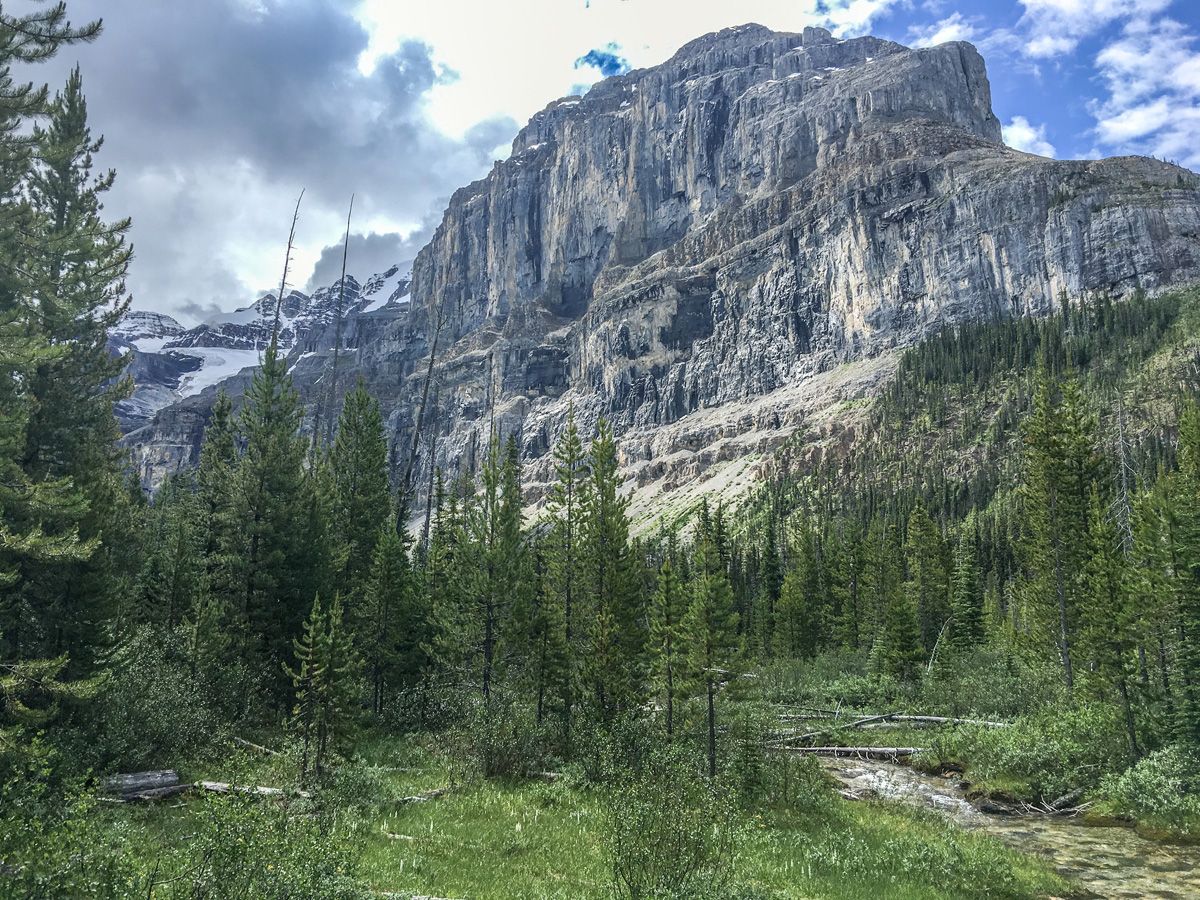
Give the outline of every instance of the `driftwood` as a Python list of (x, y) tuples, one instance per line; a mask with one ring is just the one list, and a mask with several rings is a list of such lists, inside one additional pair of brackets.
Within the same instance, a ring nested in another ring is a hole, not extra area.
[(926, 748), (904, 747), (838, 747), (776, 746), (769, 749), (779, 752), (786, 752), (803, 753), (836, 757), (844, 757), (890, 761), (908, 757), (923, 752)]

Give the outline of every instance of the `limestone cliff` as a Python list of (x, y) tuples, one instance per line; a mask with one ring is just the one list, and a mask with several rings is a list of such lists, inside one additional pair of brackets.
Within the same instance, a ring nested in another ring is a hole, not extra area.
[[(1200, 178), (1186, 170), (1142, 157), (1058, 163), (1003, 146), (983, 60), (966, 42), (914, 50), (872, 37), (838, 41), (821, 28), (787, 35), (750, 25), (698, 38), (660, 66), (608, 79), (586, 93), (550, 104), (517, 135), (510, 157), (454, 195), (433, 238), (415, 260), (407, 314), (353, 340), (352, 366), (384, 403), (398, 466), (410, 447), (430, 348), (437, 342), (430, 406), (416, 468), (419, 487), (432, 468), (474, 467), (492, 426), (518, 436), (534, 485), (549, 478), (549, 452), (572, 405), (585, 432), (601, 415), (613, 422), (644, 510), (661, 509), (661, 492), (731, 486), (753, 479), (753, 460), (801, 427), (820, 437), (823, 426), (887, 378), (895, 350), (948, 323), (998, 314), (1044, 314), (1059, 296), (1155, 289), (1200, 278)], [(159, 467), (188, 455), (160, 452), (203, 419), (203, 403), (187, 414), (170, 408), (132, 438), (145, 464)], [(294, 372), (314, 400), (331, 336), (313, 333)]]

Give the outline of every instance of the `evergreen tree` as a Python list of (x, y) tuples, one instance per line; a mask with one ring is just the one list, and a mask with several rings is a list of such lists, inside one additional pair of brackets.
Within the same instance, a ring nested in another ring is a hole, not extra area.
[(1103, 699), (1108, 688), (1115, 688), (1121, 709), (1131, 756), (1135, 761), (1141, 754), (1130, 686), (1134, 669), (1137, 615), (1131, 601), (1119, 533), (1107, 514), (1097, 489), (1093, 486), (1090, 507), (1089, 554), (1083, 573), (1081, 646), (1091, 665), (1086, 670), (1090, 681), (1096, 684)]
[(28, 204), (18, 257), (8, 257), (26, 276), (22, 298), (39, 334), (55, 351), (41, 355), (28, 370), (28, 391), (35, 400), (27, 409), (22, 467), (32, 483), (68, 478), (84, 503), (70, 519), (50, 526), (59, 534), (76, 527), (84, 540), (104, 538), (93, 553), (71, 565), (32, 568), (24, 574), (24, 603), (36, 623), (31, 632), (46, 635), (40, 654), (68, 653), (76, 670), (91, 667), (102, 647), (105, 621), (114, 615), (139, 566), (135, 519), (116, 441), (119, 436), (112, 405), (127, 393), (129, 382), (118, 377), (124, 363), (107, 352), (107, 332), (129, 308), (123, 281), (132, 252), (125, 240), (129, 221), (103, 222), (102, 196), (113, 185), (113, 172), (93, 177), (93, 155), (103, 143), (91, 137), (79, 70), (73, 70), (64, 89), (46, 106), (46, 124), (35, 126), (31, 140), (35, 154), (23, 189)]
[(946, 602), (947, 582), (941, 533), (922, 503), (917, 503), (908, 519), (905, 547), (908, 575), (905, 586), (917, 611), (922, 646), (931, 653), (949, 614)]
[(175, 475), (159, 491), (149, 515), (147, 559), (139, 578), (137, 608), (134, 612), (135, 619), (173, 629), (193, 613), (205, 592), (204, 562), (198, 500), (186, 475)]
[(1176, 725), (1179, 738), (1193, 746), (1200, 746), (1200, 405), (1190, 403), (1180, 418), (1179, 439), (1180, 470), (1171, 504), (1176, 548), (1176, 602), (1178, 610), (1176, 632), (1178, 674), (1176, 696)]
[(1079, 584), (1077, 576), (1082, 569), (1087, 548), (1088, 496), (1096, 476), (1096, 462), (1093, 437), (1094, 427), (1076, 380), (1070, 377), (1058, 383), (1043, 375), (1036, 388), (1032, 413), (1026, 425), (1026, 459), (1023, 491), (1029, 531), (1028, 552), (1031, 576), (1025, 588), (1038, 626), (1056, 648), (1067, 688), (1074, 686), (1074, 664), (1072, 646), (1078, 630)]
[(962, 525), (955, 549), (953, 574), (951, 581), (950, 607), (952, 612), (950, 635), (952, 645), (960, 651), (980, 645), (984, 638), (983, 603), (977, 559), (976, 522), (973, 512)]
[(566, 428), (554, 451), (555, 482), (551, 489), (547, 504), (548, 533), (546, 539), (546, 590), (549, 601), (561, 609), (564, 664), (559, 688), (563, 710), (564, 743), (569, 753), (571, 746), (573, 714), (576, 705), (582, 657), (579, 606), (582, 596), (583, 500), (586, 492), (587, 462), (576, 424), (573, 406), (568, 411)]
[(238, 467), (235, 485), (239, 533), (235, 539), (238, 552), (229, 557), (235, 581), (236, 615), (243, 630), (242, 654), (251, 664), (261, 660), (267, 671), (279, 672), (288, 655), (293, 638), (299, 633), (311, 597), (319, 590), (311, 577), (311, 547), (307, 538), (314, 485), (305, 478), (306, 442), (299, 436), (300, 412), (299, 398), (286, 371), (286, 363), (272, 343), (249, 388), (239, 420), (246, 449)]
[(388, 462), (386, 441), (379, 405), (368, 393), (361, 377), (354, 388), (346, 395), (330, 457), (334, 490), (333, 527), (345, 547), (344, 583), (351, 596), (357, 598), (372, 562), (372, 553), (389, 510)]
[(376, 718), (382, 714), (390, 693), (398, 687), (415, 683), (425, 667), (423, 643), (427, 640), (424, 623), (414, 616), (415, 592), (406, 546), (393, 522), (385, 521), (378, 534), (362, 602), (358, 609), (357, 633), (360, 640), (361, 653), (371, 690), (371, 709)]
[(598, 715), (605, 721), (611, 721), (617, 713), (636, 707), (644, 677), (644, 659), (647, 636), (647, 621), (636, 569), (629, 542), (629, 525), (626, 512), (627, 500), (620, 495), (615, 441), (609, 426), (602, 420), (589, 454), (590, 472), (584, 499), (582, 526), (583, 545), (581, 555), (582, 579), (590, 605), (590, 629), (586, 670)]
[(666, 714), (666, 728), (668, 740), (674, 739), (675, 730), (675, 710), (684, 662), (686, 646), (682, 629), (683, 619), (688, 605), (684, 590), (672, 566), (669, 553), (662, 563), (658, 573), (656, 589), (651, 602), (650, 615), (651, 678), (653, 691), (662, 700)]
[(683, 624), (687, 650), (688, 667), (693, 682), (703, 686), (706, 702), (708, 771), (711, 778), (717, 773), (716, 717), (715, 698), (718, 686), (728, 679), (737, 647), (737, 623), (732, 591), (722, 566), (713, 534), (704, 532), (703, 527), (697, 539), (690, 589), (691, 599)]

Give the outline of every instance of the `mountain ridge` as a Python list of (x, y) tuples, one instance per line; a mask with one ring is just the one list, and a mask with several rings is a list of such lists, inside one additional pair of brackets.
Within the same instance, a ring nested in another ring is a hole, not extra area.
[[(1057, 296), (1154, 291), (1200, 279), (1200, 178), (1184, 169), (1138, 157), (1056, 162), (1003, 146), (982, 56), (966, 42), (913, 50), (872, 37), (838, 40), (821, 28), (790, 35), (747, 25), (692, 40), (666, 63), (601, 81), (583, 97), (558, 99), (533, 116), (513, 141), (513, 155), (452, 196), (439, 228), (414, 261), (409, 315), (354, 332), (346, 371), (362, 377), (384, 407), (397, 467), (402, 472), (419, 418), (423, 426), (414, 467), (417, 492), (426, 491), (433, 470), (474, 469), (492, 428), (518, 437), (536, 501), (551, 476), (550, 451), (572, 410), (586, 434), (602, 415), (613, 423), (635, 503), (651, 511), (677, 492), (730, 481), (730, 466), (748, 469), (788, 438), (886, 382), (895, 351), (948, 324), (998, 314), (1041, 315), (1054, 308)], [(129, 437), (145, 481), (194, 458), (205, 409), (184, 400)], [(292, 370), (310, 409), (314, 409), (333, 340), (325, 327), (311, 330)], [(420, 415), (425, 373), (436, 342), (429, 410)]]

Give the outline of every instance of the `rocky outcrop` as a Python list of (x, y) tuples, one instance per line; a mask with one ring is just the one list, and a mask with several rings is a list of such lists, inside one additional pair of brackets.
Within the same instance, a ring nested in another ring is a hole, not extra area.
[[(474, 467), (493, 427), (518, 436), (537, 492), (550, 473), (548, 454), (572, 407), (584, 430), (606, 416), (620, 433), (623, 462), (644, 499), (712, 483), (743, 482), (754, 473), (733, 476), (790, 434), (840, 416), (887, 378), (895, 350), (948, 323), (989, 315), (1046, 313), (1059, 295), (1152, 290), (1200, 278), (1200, 178), (1184, 169), (1141, 157), (1058, 163), (1003, 146), (982, 58), (968, 43), (912, 50), (872, 37), (838, 41), (822, 28), (784, 35), (751, 25), (699, 38), (660, 66), (605, 80), (586, 94), (551, 103), (519, 133), (509, 158), (454, 195), (438, 229), (414, 262), (409, 309), (356, 335), (350, 368), (382, 399), (399, 461), (411, 443), (429, 350), (437, 342), (435, 373), (416, 469), (420, 486), (433, 468)], [(316, 329), (296, 373), (311, 402), (327, 365), (329, 339)], [(144, 446), (169, 437), (161, 420), (137, 440)]]

